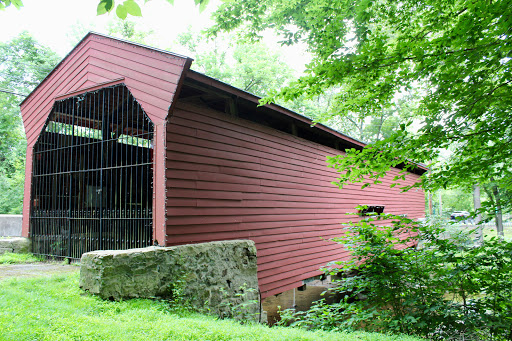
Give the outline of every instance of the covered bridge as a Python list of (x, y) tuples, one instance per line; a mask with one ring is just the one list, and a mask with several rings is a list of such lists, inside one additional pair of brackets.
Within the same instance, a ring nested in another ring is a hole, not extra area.
[[(424, 217), (424, 193), (419, 190), (402, 193), (396, 188), (389, 188), (389, 180), (361, 191), (360, 185), (349, 185), (340, 190), (331, 184), (337, 173), (326, 166), (326, 155), (337, 155), (346, 148), (363, 148), (363, 143), (319, 124), (312, 128), (310, 119), (276, 105), (258, 106), (258, 97), (189, 69), (192, 59), (168, 52), (90, 32), (20, 105), (28, 140), (23, 218), (23, 235), (32, 238), (34, 253), (76, 259), (87, 251), (99, 249), (122, 249), (154, 245), (172, 245), (231, 239), (252, 239), (257, 245), (259, 282), (263, 298), (300, 286), (303, 280), (319, 274), (318, 269), (328, 262), (346, 257), (340, 246), (327, 240), (340, 234), (340, 223), (349, 220), (345, 214), (361, 204), (383, 206), (387, 213), (405, 214), (413, 218)], [(412, 183), (425, 169), (419, 168), (407, 177), (406, 184)], [(388, 176), (392, 177), (400, 171), (396, 169)]]

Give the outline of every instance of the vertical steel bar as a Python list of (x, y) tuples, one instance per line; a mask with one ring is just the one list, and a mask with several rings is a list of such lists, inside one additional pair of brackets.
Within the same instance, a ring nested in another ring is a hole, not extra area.
[[(68, 146), (69, 154), (69, 165), (68, 167), (69, 175), (68, 179), (69, 183), (69, 190), (68, 197), (69, 195), (68, 206), (68, 236), (67, 257), (71, 259), (72, 253), (71, 255), (72, 247), (71, 248), (72, 240), (72, 209), (73, 181), (72, 176), (73, 178), (73, 147), (74, 135), (75, 131), (74, 130), (75, 110), (75, 106), (73, 106), (72, 116), (71, 135), (70, 142), (71, 140), (70, 146)], [(80, 102), (78, 100), (77, 105), (80, 105)]]

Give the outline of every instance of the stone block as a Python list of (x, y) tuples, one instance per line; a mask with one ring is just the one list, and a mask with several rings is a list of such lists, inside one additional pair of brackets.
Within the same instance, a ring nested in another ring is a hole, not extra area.
[(189, 304), (196, 310), (207, 311), (222, 317), (240, 317), (246, 319), (259, 320), (258, 314), (260, 306), (257, 275), (256, 250), (254, 242), (247, 240), (234, 240), (166, 247), (157, 247), (112, 251), (94, 251), (82, 255), (80, 273), (80, 287), (105, 299), (118, 300), (132, 298), (165, 298)]
[(0, 214), (0, 237), (8, 236), (15, 237), (21, 236), (22, 230), (22, 215), (10, 215)]
[(30, 253), (30, 241), (28, 238), (20, 237), (0, 237), (0, 255), (6, 252), (19, 253)]

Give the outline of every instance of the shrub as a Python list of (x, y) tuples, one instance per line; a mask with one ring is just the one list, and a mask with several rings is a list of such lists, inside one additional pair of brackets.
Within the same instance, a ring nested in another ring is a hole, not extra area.
[(421, 224), (405, 217), (382, 214), (368, 217), (358, 222), (349, 224), (345, 235), (334, 240), (348, 249), (353, 256), (349, 261), (332, 263), (324, 270), (327, 274), (342, 276), (335, 290), (344, 294), (344, 299), (339, 303), (328, 305), (323, 301), (319, 301), (307, 312), (286, 311), (282, 313), (282, 323), (308, 328), (331, 330), (349, 330), (384, 331), (396, 333), (414, 334), (435, 339), (457, 339), (463, 334), (465, 339), (479, 339), (508, 340), (512, 338), (512, 243), (494, 237), (478, 247), (468, 242), (471, 231), (459, 231), (455, 234), (437, 223)]

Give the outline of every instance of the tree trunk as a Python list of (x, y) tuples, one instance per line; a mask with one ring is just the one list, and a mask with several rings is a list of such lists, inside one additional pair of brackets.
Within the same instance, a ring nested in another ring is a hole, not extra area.
[(502, 217), (502, 212), (500, 196), (498, 188), (496, 184), (494, 184), (492, 188), (495, 199), (496, 208), (495, 209), (495, 220), (497, 231), (498, 236), (503, 237), (504, 237), (504, 233)]
[[(497, 231), (497, 235), (503, 237), (504, 235), (502, 219), (502, 214), (500, 196), (498, 188), (496, 184), (492, 183), (490, 187), (486, 186), (483, 187), (491, 202), (495, 209), (495, 223)], [(491, 181), (495, 180), (491, 176)]]
[(473, 193), (474, 209), (476, 213), (475, 225), (477, 225), (475, 242), (480, 246), (483, 242), (483, 226), (478, 224), (481, 222), (481, 214), (479, 211), (481, 208), (480, 186), (481, 185), (477, 184), (473, 186)]
[(439, 217), (442, 217), (443, 209), (442, 202), (442, 198), (441, 191), (438, 191), (438, 195), (439, 207)]
[(428, 195), (428, 202), (429, 212), (429, 216), (432, 217), (433, 215), (433, 197), (431, 192), (429, 190)]

